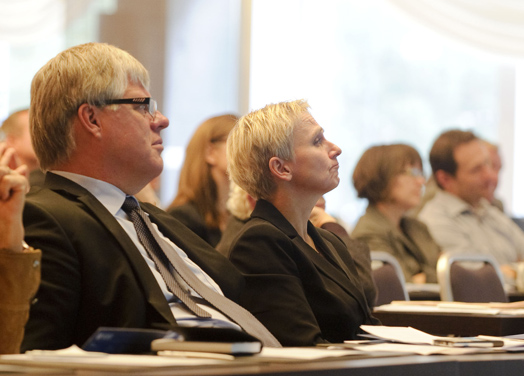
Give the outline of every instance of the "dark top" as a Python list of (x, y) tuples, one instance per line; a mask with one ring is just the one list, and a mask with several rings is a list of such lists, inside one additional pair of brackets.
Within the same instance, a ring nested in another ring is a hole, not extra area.
[[(341, 225), (335, 222), (322, 224), (321, 228), (329, 231), (340, 237), (344, 242), (355, 264), (359, 277), (359, 281), (363, 288), (367, 301), (370, 306), (374, 306), (376, 299), (376, 288), (372, 278), (370, 252), (369, 247), (363, 242), (352, 239)], [(232, 215), (229, 219), (226, 227), (222, 234), (221, 240), (216, 247), (217, 251), (227, 256), (232, 243), (248, 220), (243, 221)]]
[(38, 169), (31, 171), (29, 175), (29, 182), (31, 187), (34, 186), (41, 186), (44, 184), (45, 178), (45, 173), (39, 169)]
[(246, 289), (239, 302), (252, 312), (277, 338), (285, 346), (307, 346), (322, 342), (339, 342), (356, 338), (360, 325), (378, 323), (371, 313), (362, 289), (354, 263), (343, 241), (331, 232), (316, 228), (308, 222), (308, 233), (315, 243), (318, 253), (305, 242), (281, 213), (270, 203), (264, 200), (259, 200), (249, 220), (233, 242), (228, 254), (230, 259), (244, 275), (246, 279)]
[(177, 219), (212, 246), (215, 247), (221, 239), (222, 233), (219, 228), (211, 228), (207, 226), (203, 217), (193, 203), (187, 203), (167, 210), (167, 212)]
[[(42, 279), (36, 302), (32, 305), (21, 351), (32, 349), (61, 349), (75, 344), (80, 346), (99, 326), (141, 328), (151, 328), (158, 324), (172, 324), (177, 323), (169, 306), (147, 263), (125, 231), (110, 212), (89, 192), (70, 180), (48, 172), (43, 188), (33, 188), (28, 195), (24, 210), (25, 240), (34, 247), (42, 250)], [(140, 203), (163, 234), (178, 246), (220, 286), (225, 296), (237, 301), (244, 284), (244, 279), (229, 261), (186, 227), (167, 213), (150, 204)]]
[(232, 242), (236, 238), (243, 226), (247, 223), (248, 219), (244, 220), (239, 219), (233, 215), (231, 215), (227, 222), (226, 227), (222, 234), (220, 241), (215, 248), (218, 251), (227, 257)]
[(352, 237), (367, 243), (371, 251), (384, 251), (393, 255), (401, 265), (406, 281), (411, 282), (412, 276), (421, 272), (426, 273), (426, 283), (437, 283), (436, 270), (436, 266), (441, 250), (430, 234), (425, 224), (416, 219), (408, 217), (402, 217), (400, 224), (400, 229), (395, 227), (393, 223), (389, 220), (374, 206), (370, 205), (363, 216), (359, 220), (352, 233)]

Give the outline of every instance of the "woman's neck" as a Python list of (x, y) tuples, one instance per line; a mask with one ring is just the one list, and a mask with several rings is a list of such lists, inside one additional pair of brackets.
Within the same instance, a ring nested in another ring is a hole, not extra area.
[(400, 227), (400, 222), (402, 218), (405, 213), (405, 210), (392, 203), (380, 202), (375, 205), (378, 210), (389, 220), (396, 226), (394, 227)]
[(305, 198), (298, 195), (292, 196), (294, 195), (280, 194), (276, 193), (269, 201), (276, 207), (295, 229), (300, 237), (307, 242), (310, 243), (310, 239), (307, 232), (307, 226), (310, 215), (313, 208), (318, 199), (318, 198), (305, 199)]

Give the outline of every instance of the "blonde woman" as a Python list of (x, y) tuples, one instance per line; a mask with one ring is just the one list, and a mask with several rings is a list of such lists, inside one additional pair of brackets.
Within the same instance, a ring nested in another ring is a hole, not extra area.
[(337, 157), (342, 153), (340, 148), (326, 139), (323, 130), (308, 111), (309, 106), (304, 100), (270, 105), (242, 117), (229, 135), (227, 147), (228, 167), (231, 179), (257, 200), (253, 213), (234, 240), (229, 250), (229, 258), (246, 278), (247, 290), (241, 301), (275, 336), (285, 346), (309, 346), (321, 342), (339, 342), (356, 338), (360, 325), (375, 323), (364, 294), (354, 262), (343, 241), (331, 232), (316, 228), (309, 220), (313, 208), (321, 196), (336, 187), (339, 182)]

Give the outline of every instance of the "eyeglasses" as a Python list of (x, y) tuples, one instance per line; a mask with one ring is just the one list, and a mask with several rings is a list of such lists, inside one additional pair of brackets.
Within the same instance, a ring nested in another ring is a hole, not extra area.
[(154, 121), (157, 110), (157, 101), (149, 97), (148, 97), (146, 98), (135, 98), (113, 99), (107, 100), (100, 102), (95, 105), (99, 106), (103, 105), (122, 104), (131, 104), (144, 105), (144, 110), (148, 112), (151, 116)]
[(409, 167), (405, 169), (404, 173), (408, 175), (416, 178), (420, 177), (424, 177), (423, 171), (421, 169), (412, 167)]

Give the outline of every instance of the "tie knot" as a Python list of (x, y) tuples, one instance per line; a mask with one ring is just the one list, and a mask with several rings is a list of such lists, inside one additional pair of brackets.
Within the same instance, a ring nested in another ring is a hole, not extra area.
[(126, 198), (122, 206), (122, 210), (127, 214), (129, 215), (131, 212), (139, 208), (139, 205), (135, 198), (132, 196), (126, 196)]

